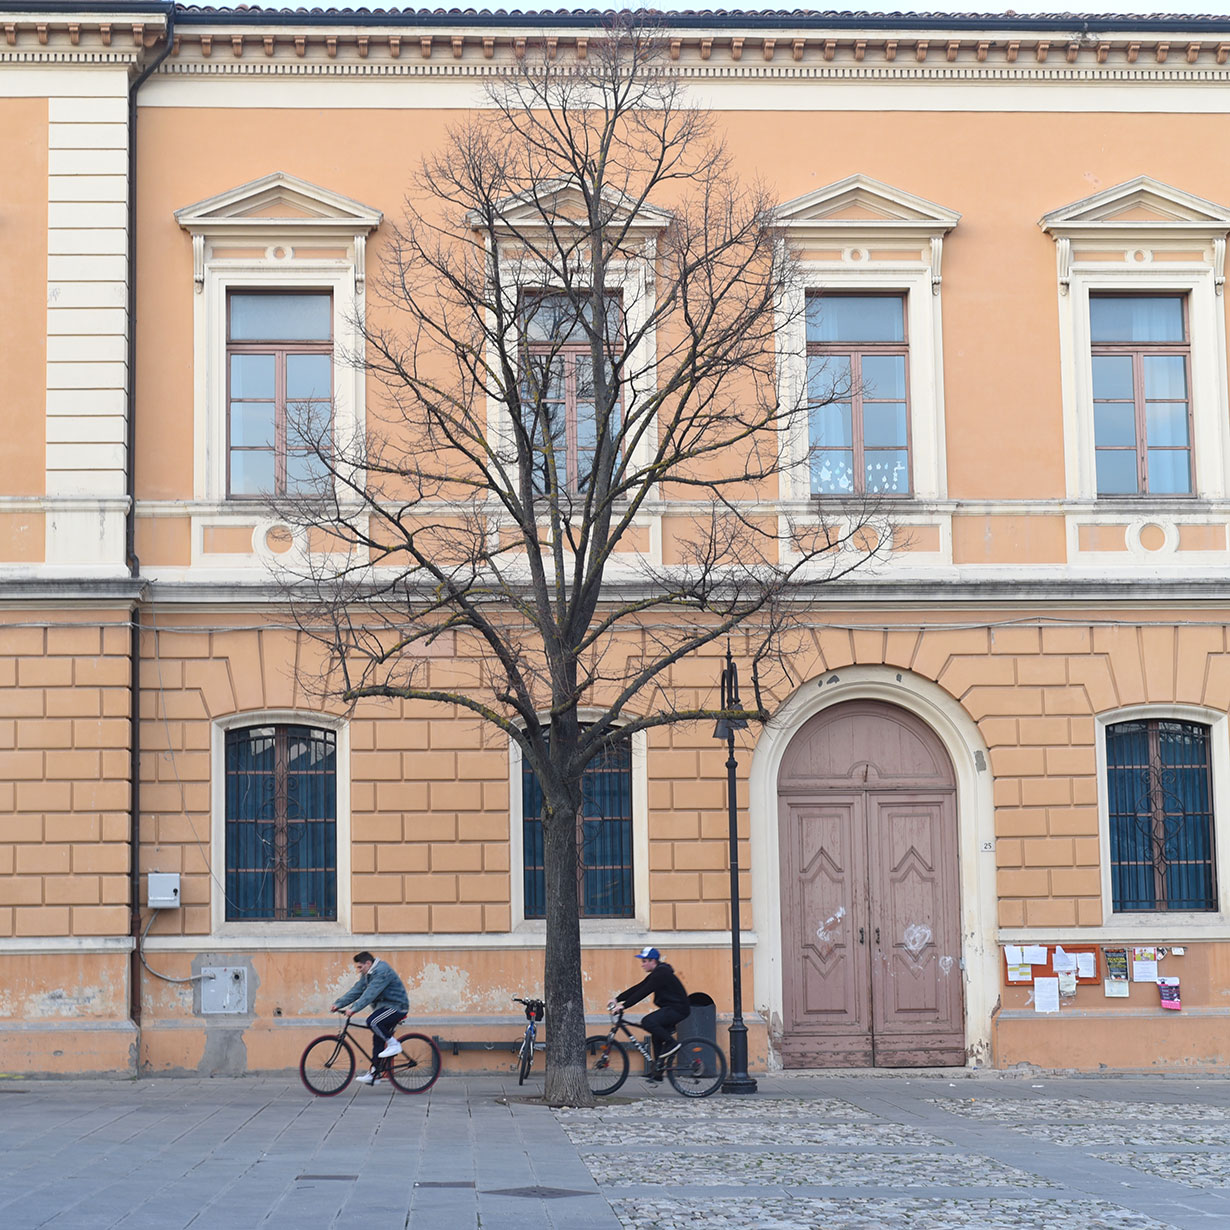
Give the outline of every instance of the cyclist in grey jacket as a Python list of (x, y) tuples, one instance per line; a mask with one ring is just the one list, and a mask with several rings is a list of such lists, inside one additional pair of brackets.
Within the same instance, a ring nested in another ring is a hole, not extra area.
[[(390, 1058), (402, 1052), (401, 1044), (393, 1037), (393, 1031), (408, 1013), (409, 1003), (407, 992), (399, 976), (387, 963), (374, 957), (370, 952), (362, 951), (352, 958), (360, 974), (359, 980), (331, 1006), (334, 1011), (344, 1010), (349, 1018), (370, 1005), (373, 1009), (366, 1023), (382, 1048), (377, 1055), (379, 1059)], [(380, 1078), (374, 1069), (356, 1079), (359, 1083), (373, 1084)]]

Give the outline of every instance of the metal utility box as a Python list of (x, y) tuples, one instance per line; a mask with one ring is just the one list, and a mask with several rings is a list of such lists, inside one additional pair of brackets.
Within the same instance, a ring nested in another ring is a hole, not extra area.
[(169, 873), (149, 872), (148, 876), (147, 891), (147, 903), (150, 908), (179, 908), (181, 904), (180, 895), (180, 873)]
[(203, 976), (200, 986), (200, 1010), (202, 1014), (245, 1014), (249, 1011), (247, 970), (243, 967), (219, 967), (202, 967), (201, 972)]

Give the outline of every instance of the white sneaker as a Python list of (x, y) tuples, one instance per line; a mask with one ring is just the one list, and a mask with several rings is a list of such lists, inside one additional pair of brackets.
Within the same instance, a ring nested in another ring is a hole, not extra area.
[(374, 1073), (370, 1071), (360, 1075), (356, 1078), (357, 1083), (368, 1085), (376, 1083), (378, 1079)]
[(402, 1053), (403, 1049), (400, 1043), (395, 1039), (390, 1039), (385, 1049), (380, 1052), (378, 1058), (389, 1058)]

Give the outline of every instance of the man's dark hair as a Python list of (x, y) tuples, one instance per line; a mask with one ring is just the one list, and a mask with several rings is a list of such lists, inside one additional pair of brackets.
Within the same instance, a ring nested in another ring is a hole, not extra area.
[(371, 953), (365, 950), (356, 954), (353, 958), (354, 963), (357, 964), (363, 962), (373, 962), (375, 959)]

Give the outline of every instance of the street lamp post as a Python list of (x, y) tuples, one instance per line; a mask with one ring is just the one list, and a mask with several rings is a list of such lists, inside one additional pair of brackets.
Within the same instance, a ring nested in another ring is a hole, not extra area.
[[(757, 1092), (757, 1082), (747, 1074), (747, 1030), (742, 1014), (740, 923), (740, 898), (736, 801), (736, 764), (734, 746), (734, 731), (747, 728), (746, 718), (718, 718), (714, 733), (714, 738), (726, 740), (728, 751), (726, 763), (727, 777), (729, 840), (731, 947), (732, 965), (733, 1015), (729, 1031), (729, 1048), (730, 1068), (728, 1076), (722, 1085), (722, 1092), (729, 1094), (749, 1094)], [(728, 643), (725, 666), (722, 672), (720, 686), (721, 708), (723, 712), (741, 709), (737, 671)]]

